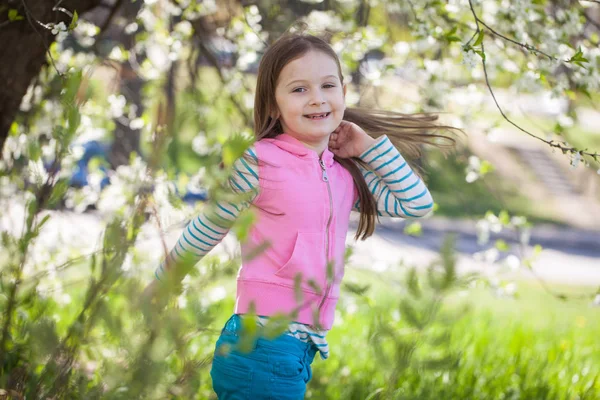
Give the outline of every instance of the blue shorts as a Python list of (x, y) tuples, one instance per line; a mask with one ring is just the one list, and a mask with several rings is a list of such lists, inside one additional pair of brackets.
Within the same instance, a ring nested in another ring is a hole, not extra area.
[[(307, 384), (312, 377), (311, 364), (318, 350), (313, 343), (306, 343), (285, 334), (271, 340), (259, 338), (250, 352), (246, 353), (237, 350), (236, 346), (242, 329), (241, 319), (239, 315), (234, 314), (226, 323), (216, 344), (213, 362), (210, 373), (212, 378), (213, 388), (220, 400), (299, 400), (304, 398)], [(225, 356), (221, 347), (226, 343), (230, 346), (231, 350)]]

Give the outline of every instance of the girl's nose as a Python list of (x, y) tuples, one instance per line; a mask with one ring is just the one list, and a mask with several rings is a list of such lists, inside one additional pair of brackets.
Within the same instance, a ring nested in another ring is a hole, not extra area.
[(324, 104), (325, 103), (323, 94), (319, 91), (315, 91), (313, 96), (311, 100), (311, 104), (318, 105)]

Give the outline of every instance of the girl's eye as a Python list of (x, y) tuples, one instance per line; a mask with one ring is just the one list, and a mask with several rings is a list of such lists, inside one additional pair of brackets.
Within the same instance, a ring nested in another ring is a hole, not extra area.
[[(301, 87), (294, 89), (293, 92), (298, 93), (300, 93), (300, 90), (306, 90), (305, 88)], [(323, 87), (329, 89), (327, 88), (332, 88), (336, 86), (332, 84), (324, 84)]]

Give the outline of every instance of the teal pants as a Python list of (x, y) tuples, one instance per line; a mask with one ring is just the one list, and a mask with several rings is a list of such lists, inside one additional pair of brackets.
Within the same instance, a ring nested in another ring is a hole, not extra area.
[[(216, 344), (211, 373), (213, 388), (220, 400), (299, 400), (304, 398), (307, 384), (312, 377), (311, 365), (317, 350), (313, 343), (305, 343), (293, 337), (284, 334), (272, 340), (261, 338), (257, 340), (252, 350), (248, 353), (238, 351), (236, 347), (242, 327), (240, 316), (235, 314), (226, 323)], [(231, 351), (223, 352), (222, 346), (227, 344)]]

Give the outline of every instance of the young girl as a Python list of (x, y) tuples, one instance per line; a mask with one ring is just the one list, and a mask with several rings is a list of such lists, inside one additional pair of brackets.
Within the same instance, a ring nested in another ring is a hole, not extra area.
[[(435, 117), (427, 115), (409, 116), (388, 112), (345, 109), (346, 87), (337, 55), (325, 41), (310, 35), (298, 33), (284, 35), (266, 51), (259, 66), (254, 112), (256, 141), (234, 165), (230, 183), (234, 192), (247, 194), (243, 202), (218, 202), (191, 221), (164, 262), (156, 271), (156, 285), (162, 281), (182, 278), (173, 267), (191, 259), (194, 264), (223, 239), (232, 223), (243, 210), (252, 207), (256, 214), (256, 222), (250, 230), (248, 239), (241, 244), (242, 264), (237, 277), (237, 293), (234, 313), (225, 325), (217, 342), (211, 373), (214, 389), (220, 399), (302, 399), (311, 376), (311, 364), (317, 351), (324, 360), (330, 355), (326, 337), (333, 324), (336, 304), (344, 271), (345, 242), (351, 210), (361, 212), (356, 237), (364, 240), (373, 233), (376, 215), (406, 218), (420, 218), (431, 211), (433, 202), (429, 191), (389, 139), (400, 139), (399, 148), (416, 158), (419, 154), (418, 144), (431, 143), (437, 138), (453, 140), (445, 136), (423, 132), (448, 127), (433, 125)], [(287, 315), (292, 321), (284, 334), (271, 341), (261, 337), (254, 341), (249, 353), (236, 348), (248, 324), (241, 320), (251, 314), (262, 327), (272, 315)]]

